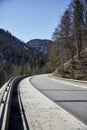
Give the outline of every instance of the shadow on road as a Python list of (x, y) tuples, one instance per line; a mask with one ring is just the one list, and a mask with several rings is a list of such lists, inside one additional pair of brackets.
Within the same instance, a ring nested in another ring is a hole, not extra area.
[(70, 91), (74, 92), (74, 91), (78, 92), (82, 92), (85, 91), (86, 93), (87, 89), (82, 90), (84, 89), (77, 89), (73, 90), (72, 88), (72, 90), (68, 89), (38, 89), (41, 91)]
[[(12, 99), (11, 105), (10, 116), (9, 122), (9, 126), (8, 130), (24, 130), (25, 127), (27, 129), (25, 130), (29, 130), (29, 126), (27, 121), (25, 113), (22, 102), (19, 90), (18, 89), (18, 82), (17, 82), (14, 87)], [(22, 118), (24, 120), (24, 124), (22, 120)], [(20, 105), (19, 103), (20, 100)]]
[(87, 100), (54, 100), (54, 102), (75, 102), (73, 103), (78, 102), (87, 102)]

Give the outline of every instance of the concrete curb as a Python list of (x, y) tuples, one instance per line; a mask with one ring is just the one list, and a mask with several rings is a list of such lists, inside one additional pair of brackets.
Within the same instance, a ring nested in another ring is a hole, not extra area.
[[(52, 101), (47, 97), (45, 96), (35, 88), (32, 86), (30, 82), (29, 82), (32, 77), (24, 79), (20, 83), (20, 92), (24, 108), (26, 115), (27, 121), (29, 122), (29, 126), (30, 130), (55, 130), (53, 129), (58, 130), (58, 129), (61, 130), (79, 130), (77, 129), (83, 130), (87, 130), (87, 126), (86, 126), (81, 122), (74, 117), (66, 111)], [(26, 96), (25, 94), (26, 92)]]
[(52, 77), (53, 77), (57, 79), (63, 80), (76, 82), (81, 83), (86, 83), (87, 85), (87, 81), (81, 80), (70, 79), (58, 77), (54, 76), (51, 74), (49, 74), (50, 79)]
[(54, 76), (51, 74), (48, 76), (51, 80), (52, 79), (57, 81), (61, 81), (62, 83), (66, 83), (67, 85), (67, 83), (78, 87), (87, 88), (87, 81), (83, 81), (71, 79), (62, 78)]

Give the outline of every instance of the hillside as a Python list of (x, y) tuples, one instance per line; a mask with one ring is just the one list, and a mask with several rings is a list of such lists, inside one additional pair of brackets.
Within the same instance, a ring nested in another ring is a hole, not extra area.
[(39, 51), (45, 54), (48, 53), (48, 49), (50, 45), (52, 42), (51, 40), (46, 40), (36, 39), (32, 39), (34, 40), (30, 40), (30, 41), (26, 43), (27, 45), (32, 47), (38, 51)]
[(4, 30), (5, 29), (0, 29), (0, 83), (1, 85), (3, 81), (7, 80), (14, 75), (25, 74), (29, 74), (29, 75), (41, 73), (45, 73), (50, 71), (50, 67), (49, 69), (47, 62), (48, 62), (48, 55), (47, 53), (49, 49), (48, 48), (49, 45), (48, 45), (50, 41), (48, 40), (32, 40), (28, 43), (25, 43), (14, 36), (9, 32)]
[(0, 29), (0, 64), (5, 63), (5, 62), (11, 64), (20, 65), (22, 59), (26, 60), (25, 61), (25, 63), (35, 64), (35, 61), (36, 63), (39, 58), (41, 61), (41, 57), (43, 60), (43, 56), (45, 58), (44, 56), (47, 56), (48, 50), (50, 49), (48, 49), (50, 45), (50, 43), (53, 41), (49, 40), (44, 40), (36, 39), (32, 40), (27, 43), (25, 43), (20, 40), (14, 36), (9, 32), (4, 30), (5, 29)]
[[(10, 33), (9, 32), (2, 29), (0, 29), (0, 62), (1, 60), (0, 64), (2, 62), (7, 62), (13, 64), (11, 63), (16, 64), (20, 64), (20, 63), (23, 57), (25, 60), (25, 62), (31, 62), (33, 58), (35, 58), (36, 55), (36, 59), (38, 54), (35, 50), (34, 51), (32, 47), (28, 46), (23, 42), (15, 37)], [(35, 55), (34, 54), (35, 52)]]
[(64, 64), (64, 71), (62, 76), (59, 72), (61, 71), (57, 68), (54, 73), (55, 76), (58, 76), (66, 78), (70, 78), (80, 80), (87, 80), (87, 48), (81, 52), (81, 57), (79, 60), (77, 56), (74, 57), (73, 61), (73, 63), (71, 59), (69, 60), (65, 63)]

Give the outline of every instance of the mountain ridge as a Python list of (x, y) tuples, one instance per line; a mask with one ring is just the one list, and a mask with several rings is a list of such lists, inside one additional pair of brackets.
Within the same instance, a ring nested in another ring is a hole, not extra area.
[[(4, 59), (7, 61), (9, 61), (11, 63), (17, 62), (17, 64), (20, 64), (20, 62), (24, 56), (25, 61), (31, 61), (34, 56), (34, 60), (36, 58), (38, 58), (38, 53), (41, 53), (42, 52), (43, 54), (44, 50), (46, 54), (47, 53), (48, 45), (51, 41), (52, 40), (42, 39), (44, 40), (38, 39), (33, 39), (26, 43), (20, 40), (14, 36), (9, 32), (4, 30), (5, 29), (0, 29), (0, 58), (1, 60)], [(37, 40), (37, 47), (35, 47), (35, 44)], [(15, 61), (17, 57), (18, 55), (18, 57), (17, 61)], [(36, 53), (35, 55), (32, 53)]]
[[(9, 79), (11, 76), (20, 74), (28, 74), (30, 75), (40, 73), (44, 73), (48, 71), (49, 69), (50, 68), (45, 67), (46, 62), (47, 64), (48, 58), (47, 52), (48, 48), (48, 44), (47, 46), (45, 43), (47, 40), (44, 41), (44, 50), (42, 51), (39, 50), (41, 49), (38, 49), (33, 46), (27, 44), (17, 38), (10, 33), (10, 32), (3, 29), (0, 29), (0, 77), (1, 75), (0, 79), (0, 83), (1, 85), (4, 80), (5, 80), (5, 81)], [(40, 46), (40, 41), (39, 43), (39, 48)], [(41, 41), (40, 39), (37, 40)]]
[(27, 45), (32, 47), (38, 51), (46, 53), (48, 53), (48, 49), (50, 45), (52, 42), (52, 40), (46, 39), (33, 39), (26, 43)]

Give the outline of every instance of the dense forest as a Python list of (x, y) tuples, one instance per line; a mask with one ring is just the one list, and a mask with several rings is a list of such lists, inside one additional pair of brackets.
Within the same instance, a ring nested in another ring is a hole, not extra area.
[(30, 46), (38, 51), (39, 51), (46, 54), (47, 53), (49, 53), (49, 51), (48, 51), (52, 42), (51, 40), (47, 40), (43, 39), (44, 40), (38, 39), (34, 39), (32, 40), (28, 41), (30, 42), (25, 43)]
[[(9, 32), (4, 30), (5, 29), (0, 29), (0, 85), (1, 85), (7, 80), (11, 77), (14, 76), (26, 74), (31, 75), (36, 74), (49, 72), (51, 70), (48, 67), (48, 55), (47, 53), (48, 47), (51, 41), (49, 40), (42, 40), (38, 39), (38, 41), (41, 41), (43, 42), (41, 50), (42, 49), (43, 47), (43, 52), (42, 50), (40, 52), (40, 49), (41, 45), (38, 45), (36, 49), (36, 40), (32, 40), (35, 42), (31, 43), (32, 42), (25, 43), (20, 40), (14, 36)], [(49, 44), (46, 44), (47, 43)], [(41, 42), (40, 43), (41, 44)]]
[(52, 44), (50, 58), (51, 62), (51, 66), (53, 72), (54, 71), (56, 72), (53, 74), (63, 77), (79, 79), (83, 79), (87, 80), (87, 0), (72, 0), (71, 2), (65, 11), (61, 18), (60, 24), (56, 27), (54, 32), (53, 35), (53, 40), (54, 44)]

